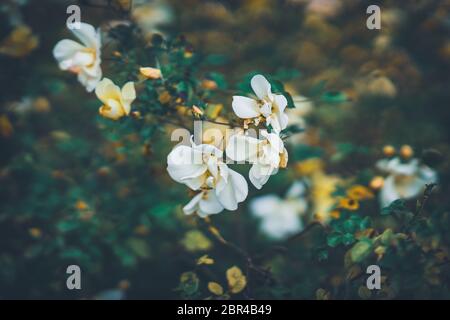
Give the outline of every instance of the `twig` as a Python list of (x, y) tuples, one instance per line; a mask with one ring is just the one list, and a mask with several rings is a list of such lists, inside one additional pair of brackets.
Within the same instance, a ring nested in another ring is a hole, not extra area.
[(322, 226), (323, 228), (323, 224), (318, 221), (313, 221), (301, 231), (298, 233), (288, 238), (287, 242), (289, 243), (297, 240), (300, 238), (301, 238), (316, 226)]
[(423, 194), (422, 201), (420, 201), (420, 204), (417, 209), (414, 217), (413, 220), (420, 216), (422, 213), (427, 201), (429, 198), (431, 194), (433, 189), (436, 185), (436, 183), (430, 183), (432, 184), (427, 184), (425, 185), (425, 189)]

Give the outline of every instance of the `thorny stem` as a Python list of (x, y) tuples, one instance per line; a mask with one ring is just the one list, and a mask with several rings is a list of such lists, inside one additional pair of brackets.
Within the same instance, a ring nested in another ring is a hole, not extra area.
[(431, 194), (433, 189), (436, 185), (435, 183), (430, 183), (432, 184), (426, 184), (422, 199), (419, 204), (416, 211), (413, 221), (421, 215), (426, 204), (426, 203), (429, 198)]
[[(270, 250), (263, 254), (253, 258), (244, 250), (235, 244), (224, 239), (216, 227), (214, 226), (209, 218), (203, 219), (208, 227), (208, 230), (220, 243), (234, 251), (243, 258), (246, 263), (246, 275), (248, 282), (247, 289), (249, 288), (251, 281), (250, 274), (251, 276), (250, 269), (261, 275), (263, 279), (268, 280), (274, 280), (270, 270), (256, 265), (254, 261), (269, 257), (272, 253), (281, 251), (286, 252), (288, 248), (280, 247), (272, 247)], [(286, 242), (292, 242), (301, 238), (305, 235), (316, 226), (324, 226), (318, 221), (313, 221), (303, 230), (297, 234), (289, 238)], [(246, 295), (249, 299), (249, 290)], [(273, 250), (275, 248), (278, 250)]]
[(214, 226), (209, 218), (205, 218), (204, 220), (207, 226), (208, 226), (208, 230), (220, 243), (236, 252), (246, 262), (247, 278), (249, 284), (251, 280), (250, 277), (250, 270), (254, 271), (261, 275), (265, 279), (273, 279), (270, 271), (262, 267), (256, 265), (253, 260), (251, 256), (244, 250), (235, 244), (224, 239), (216, 227)]
[(203, 118), (199, 118), (203, 121), (205, 121), (221, 125), (232, 127), (232, 124), (225, 122), (218, 121), (206, 118), (207, 117), (201, 117)]

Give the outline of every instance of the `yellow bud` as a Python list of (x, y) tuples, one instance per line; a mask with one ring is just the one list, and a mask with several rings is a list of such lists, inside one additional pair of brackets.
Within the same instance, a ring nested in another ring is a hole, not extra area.
[(407, 159), (412, 157), (414, 153), (413, 149), (408, 145), (403, 145), (400, 150), (400, 154), (403, 158)]
[(1, 115), (0, 118), (0, 135), (4, 137), (8, 137), (11, 136), (14, 130), (12, 125), (9, 119), (6, 115)]
[(380, 176), (376, 176), (371, 180), (370, 185), (370, 187), (375, 190), (378, 190), (382, 188), (384, 184), (384, 178)]
[(209, 282), (208, 285), (208, 290), (212, 293), (219, 296), (222, 295), (223, 295), (224, 291), (221, 285), (215, 282)]
[(332, 212), (331, 210), (330, 217), (334, 219), (339, 219), (340, 215), (341, 215), (339, 211), (337, 210), (333, 210)]
[(395, 153), (396, 152), (395, 148), (391, 145), (387, 145), (383, 147), (383, 154), (387, 157), (392, 157)]
[(39, 97), (34, 100), (33, 106), (36, 111), (42, 113), (50, 111), (50, 103), (48, 99), (44, 97)]
[(87, 203), (82, 200), (78, 200), (75, 205), (75, 208), (79, 210), (84, 210), (88, 209), (88, 207)]
[(198, 107), (195, 105), (192, 106), (192, 111), (194, 115), (201, 116), (203, 115), (203, 111)]
[(141, 113), (138, 111), (132, 111), (131, 114), (132, 117), (137, 119), (141, 118)]
[(142, 75), (148, 79), (157, 79), (161, 78), (162, 74), (160, 69), (149, 67), (141, 67), (139, 70), (141, 75)]
[(29, 233), (32, 237), (36, 238), (40, 238), (42, 235), (42, 231), (38, 228), (34, 227), (29, 229)]
[(135, 227), (134, 232), (135, 233), (138, 235), (143, 236), (145, 236), (149, 234), (149, 230), (147, 226), (143, 225), (137, 225), (139, 226)]
[(159, 96), (159, 102), (162, 104), (166, 104), (170, 102), (171, 97), (169, 92), (167, 91), (162, 92)]
[(118, 288), (122, 290), (127, 290), (130, 286), (130, 282), (127, 280), (121, 280), (118, 285)]
[(204, 80), (203, 80), (201, 84), (202, 88), (209, 90), (214, 90), (218, 87), (216, 82), (212, 80), (206, 79)]

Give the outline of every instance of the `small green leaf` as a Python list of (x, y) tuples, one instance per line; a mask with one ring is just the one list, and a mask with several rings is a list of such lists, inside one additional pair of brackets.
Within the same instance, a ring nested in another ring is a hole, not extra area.
[(355, 240), (354, 235), (350, 233), (346, 233), (342, 238), (342, 242), (344, 245), (348, 245), (352, 244)]
[(364, 220), (363, 218), (359, 224), (359, 230), (365, 230), (370, 227), (371, 223), (371, 221), (369, 217), (365, 217)]
[(372, 241), (369, 239), (362, 239), (353, 246), (350, 251), (350, 255), (353, 262), (360, 262), (362, 261), (371, 254), (373, 245), (372, 246)]
[(334, 232), (330, 234), (329, 234), (327, 238), (327, 244), (331, 247), (335, 247), (341, 243), (342, 243), (342, 235), (339, 233)]
[(346, 220), (343, 224), (344, 230), (349, 233), (354, 233), (357, 229), (358, 226), (357, 225), (354, 220), (350, 219), (348, 220)]
[(381, 210), (381, 214), (384, 215), (386, 215), (394, 213), (402, 213), (409, 212), (405, 204), (405, 201), (401, 199), (396, 199), (398, 200), (393, 201), (389, 206), (385, 207)]
[(321, 96), (321, 100), (328, 103), (339, 103), (346, 102), (348, 99), (346, 94), (342, 92), (336, 91), (328, 91), (330, 92), (326, 92)]
[(180, 280), (180, 284), (179, 289), (181, 289), (184, 293), (188, 295), (192, 295), (197, 292), (197, 291), (199, 287), (199, 279), (196, 273), (192, 272), (185, 272), (181, 275)]

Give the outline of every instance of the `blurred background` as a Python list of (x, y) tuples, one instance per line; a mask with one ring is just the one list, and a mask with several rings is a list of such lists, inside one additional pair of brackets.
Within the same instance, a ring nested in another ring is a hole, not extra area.
[[(447, 218), (434, 238), (444, 258), (448, 255), (449, 170), (450, 102), (450, 1), (424, 0), (407, 1), (300, 0), (196, 1), (134, 1), (129, 12), (130, 1), (3, 0), (0, 7), (0, 298), (79, 299), (105, 298), (172, 299), (181, 297), (180, 274), (194, 270), (201, 281), (195, 299), (209, 296), (205, 285), (209, 279), (224, 283), (226, 270), (235, 265), (245, 270), (245, 261), (240, 253), (223, 246), (194, 218), (184, 216), (180, 208), (190, 199), (185, 188), (172, 181), (166, 172), (166, 156), (170, 152), (169, 133), (154, 128), (148, 141), (130, 132), (125, 135), (98, 115), (99, 100), (80, 86), (75, 77), (58, 69), (51, 50), (60, 39), (74, 37), (65, 29), (67, 5), (76, 3), (81, 6), (81, 20), (106, 30), (126, 19), (131, 19), (149, 42), (153, 34), (183, 35), (205, 62), (204, 70), (219, 72), (230, 83), (239, 83), (244, 75), (257, 71), (269, 74), (281, 81), (297, 103), (289, 121), (306, 124), (306, 131), (287, 142), (290, 155), (288, 168), (272, 178), (262, 191), (252, 188), (248, 199), (235, 213), (225, 212), (213, 218), (224, 239), (230, 239), (254, 257), (272, 248), (267, 257), (260, 257), (260, 263), (271, 272), (275, 280), (259, 274), (247, 279), (249, 289), (234, 298), (287, 298), (312, 299), (333, 296), (339, 298), (365, 298), (364, 292), (342, 290), (345, 281), (344, 248), (316, 260), (317, 248), (323, 248), (324, 235), (319, 231), (305, 237), (305, 241), (281, 242), (270, 239), (259, 227), (259, 220), (250, 213), (251, 199), (271, 193), (282, 199), (292, 183), (310, 175), (310, 190), (306, 199), (309, 208), (302, 218), (304, 225), (313, 220), (319, 207), (332, 202), (334, 186), (337, 182), (368, 184), (375, 175), (375, 163), (383, 157), (382, 146), (411, 145), (415, 154), (439, 174), (438, 192), (429, 201), (429, 210)], [(409, 278), (390, 282), (379, 298), (449, 298), (449, 273), (442, 269), (438, 272), (418, 258), (409, 255), (401, 260), (412, 268), (401, 272)], [(82, 272), (82, 290), (66, 290), (66, 267), (71, 264), (80, 265)], [(368, 30), (366, 8), (377, 3), (381, 8), (381, 30)], [(363, 214), (376, 217), (381, 210), (376, 197), (366, 204)], [(206, 253), (215, 263), (204, 268), (195, 261)], [(231, 94), (220, 102), (224, 110), (231, 110)], [(379, 222), (380, 228), (395, 227), (395, 220)], [(106, 64), (103, 70), (105, 76), (113, 74)], [(319, 169), (321, 175), (310, 174)]]

